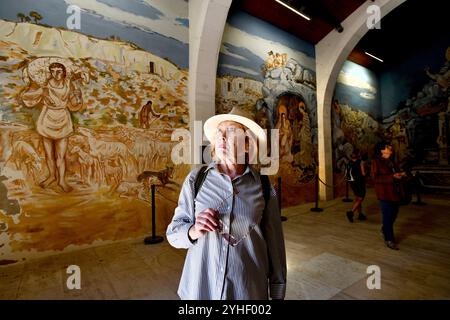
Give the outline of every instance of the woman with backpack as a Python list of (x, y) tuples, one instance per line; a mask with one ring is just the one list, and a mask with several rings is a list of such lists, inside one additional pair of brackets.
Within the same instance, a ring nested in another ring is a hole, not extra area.
[(353, 218), (355, 213), (358, 213), (358, 220), (366, 220), (367, 218), (362, 212), (362, 203), (365, 197), (366, 193), (366, 180), (365, 182), (366, 174), (365, 162), (361, 157), (359, 151), (355, 149), (352, 153), (351, 158), (347, 166), (346, 174), (355, 198), (353, 202), (352, 210), (346, 212), (347, 218), (350, 222), (354, 222)]
[(262, 176), (249, 160), (255, 150), (253, 142), (257, 139), (260, 145), (266, 142), (266, 132), (243, 110), (233, 108), (229, 114), (222, 114), (211, 117), (204, 124), (205, 135), (211, 143), (214, 161), (205, 167), (194, 169), (185, 179), (174, 216), (166, 232), (169, 243), (176, 248), (188, 248), (187, 254), (178, 290), (181, 299), (224, 300), (236, 300), (277, 299), (284, 299), (286, 287), (286, 254), (279, 210), (274, 189), (266, 176)]
[(401, 197), (398, 189), (400, 180), (404, 177), (406, 177), (406, 173), (399, 170), (392, 160), (393, 150), (392, 145), (384, 141), (377, 144), (375, 148), (375, 158), (372, 163), (371, 174), (374, 181), (377, 198), (379, 200), (382, 214), (382, 225), (381, 232), (387, 247), (394, 250), (399, 250), (399, 249), (395, 242), (393, 226), (398, 214)]

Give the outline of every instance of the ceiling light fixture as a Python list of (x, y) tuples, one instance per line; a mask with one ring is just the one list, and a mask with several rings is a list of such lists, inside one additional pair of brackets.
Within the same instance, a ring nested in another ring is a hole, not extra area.
[(309, 21), (312, 19), (299, 11), (288, 5), (280, 0), (275, 0), (275, 1), (284, 6), (290, 10), (294, 12), (299, 15), (305, 19)]
[(383, 60), (365, 51), (364, 53), (369, 56), (381, 62), (385, 62)]

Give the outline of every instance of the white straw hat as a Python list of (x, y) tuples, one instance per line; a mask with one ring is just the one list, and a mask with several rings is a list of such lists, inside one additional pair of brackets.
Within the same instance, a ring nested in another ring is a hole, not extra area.
[(238, 107), (234, 107), (228, 114), (221, 114), (210, 117), (212, 118), (207, 119), (204, 125), (204, 131), (207, 138), (212, 144), (214, 141), (218, 125), (224, 121), (234, 121), (243, 125), (249, 129), (258, 139), (259, 143), (264, 143), (266, 140), (266, 134), (264, 130), (253, 120), (251, 113)]

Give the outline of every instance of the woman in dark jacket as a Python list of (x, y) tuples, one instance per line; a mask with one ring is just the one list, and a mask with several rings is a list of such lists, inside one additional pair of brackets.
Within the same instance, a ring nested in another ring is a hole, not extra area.
[(392, 146), (386, 142), (381, 142), (376, 145), (375, 152), (376, 157), (372, 163), (371, 174), (374, 181), (377, 198), (379, 200), (382, 213), (382, 227), (381, 231), (383, 235), (387, 247), (394, 250), (399, 250), (395, 242), (393, 226), (398, 213), (400, 197), (395, 184), (396, 181), (407, 175), (405, 173), (400, 171), (394, 164), (391, 159), (393, 152)]

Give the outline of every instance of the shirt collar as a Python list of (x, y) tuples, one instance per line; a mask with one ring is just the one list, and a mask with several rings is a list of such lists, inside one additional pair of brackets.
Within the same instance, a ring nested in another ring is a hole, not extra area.
[[(257, 177), (257, 170), (251, 165), (247, 165), (247, 167), (246, 168), (241, 176), (243, 176), (249, 173), (251, 173), (251, 174), (256, 181)], [(210, 170), (210, 169), (214, 169), (217, 171), (218, 171), (217, 164), (217, 162), (213, 161), (209, 163), (205, 171), (206, 172)]]

